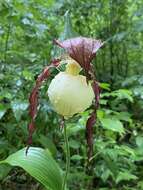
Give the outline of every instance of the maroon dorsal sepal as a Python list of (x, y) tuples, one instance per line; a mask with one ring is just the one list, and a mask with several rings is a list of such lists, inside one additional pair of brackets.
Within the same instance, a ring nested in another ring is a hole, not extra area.
[(90, 80), (90, 76), (89, 72), (91, 68), (91, 62), (95, 56), (98, 49), (102, 47), (104, 43), (99, 40), (94, 39), (90, 38), (82, 37), (76, 37), (74, 38), (68, 39), (61, 42), (57, 40), (54, 40), (54, 43), (60, 47), (65, 49), (71, 58), (72, 58), (78, 62), (83, 69), (88, 80)]

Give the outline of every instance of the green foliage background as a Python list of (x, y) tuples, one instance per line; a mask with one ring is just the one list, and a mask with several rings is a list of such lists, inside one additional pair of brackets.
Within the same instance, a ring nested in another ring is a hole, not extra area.
[[(12, 153), (24, 147), (27, 139), (27, 126), (29, 121), (28, 112), (28, 98), (37, 76), (42, 70), (44, 66), (48, 65), (54, 54), (53, 40), (65, 35), (63, 31), (70, 33), (71, 29), (67, 23), (68, 28), (64, 29), (65, 21), (64, 13), (68, 10), (70, 10), (73, 27), (77, 34), (88, 37), (99, 38), (106, 42), (104, 48), (98, 52), (96, 58), (93, 62), (95, 69), (96, 75), (102, 89), (100, 108), (97, 113), (98, 119), (97, 123), (94, 127), (94, 155), (92, 161), (92, 172), (88, 173), (86, 169), (87, 160), (86, 153), (85, 125), (90, 109), (82, 114), (68, 121), (68, 134), (70, 139), (71, 161), (71, 167), (68, 181), (69, 189), (79, 190), (85, 190), (89, 189), (94, 190), (143, 190), (143, 184), (143, 113), (143, 26), (143, 1), (125, 0), (63, 0), (1, 0), (0, 3), (0, 159), (2, 160)], [(33, 138), (33, 145), (48, 148), (61, 167), (65, 170), (65, 151), (63, 135), (59, 129), (59, 118), (52, 108), (47, 97), (46, 93), (50, 80), (42, 87), (38, 117), (36, 121), (37, 130)], [(14, 169), (7, 165), (0, 165), (0, 189), (4, 190), (24, 188), (34, 190), (43, 189), (42, 185), (38, 183), (22, 170), (18, 168)]]

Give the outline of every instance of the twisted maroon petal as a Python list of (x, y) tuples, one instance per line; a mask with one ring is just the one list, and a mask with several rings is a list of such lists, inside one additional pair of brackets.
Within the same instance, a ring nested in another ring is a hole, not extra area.
[(88, 156), (88, 160), (90, 160), (91, 156), (92, 158), (93, 152), (93, 125), (95, 124), (96, 120), (96, 113), (94, 112), (93, 111), (91, 115), (88, 119), (86, 125), (86, 136), (88, 148), (87, 154)]
[(92, 86), (95, 96), (95, 108), (93, 112), (91, 114), (87, 121), (86, 126), (86, 136), (88, 148), (87, 154), (88, 156), (88, 160), (90, 160), (91, 156), (92, 158), (93, 152), (93, 127), (96, 122), (96, 112), (99, 106), (100, 93), (100, 89), (98, 84), (97, 81), (94, 80), (92, 84)]
[(54, 41), (56, 45), (60, 46), (60, 47), (65, 49), (67, 51), (71, 58), (72, 58), (78, 62), (85, 72), (86, 76), (88, 77), (90, 69), (90, 64), (92, 60), (95, 56), (98, 49), (103, 46), (103, 42), (100, 41), (102, 40), (91, 39), (93, 38), (79, 37), (75, 37), (77, 38), (73, 38), (60, 42), (56, 40)]
[(43, 83), (50, 75), (50, 68), (52, 68), (58, 66), (60, 60), (53, 60), (51, 64), (52, 65), (47, 66), (43, 71), (38, 77), (36, 81), (35, 87), (33, 89), (30, 95), (29, 100), (29, 113), (31, 120), (30, 124), (28, 125), (28, 129), (29, 135), (27, 143), (28, 145), (26, 151), (26, 155), (28, 152), (28, 150), (29, 148), (32, 143), (32, 136), (35, 130), (35, 120), (37, 115), (39, 102), (38, 103), (39, 94), (39, 90)]
[(39, 91), (38, 92), (39, 87), (37, 86), (35, 86), (32, 91), (29, 98), (29, 104), (30, 102), (29, 110), (29, 114), (32, 119), (35, 119), (37, 112), (38, 101), (38, 97), (39, 93), (38, 95)]
[(100, 94), (100, 88), (97, 81), (94, 80), (92, 84), (93, 92), (94, 90), (95, 100), (95, 109), (97, 110), (99, 106)]

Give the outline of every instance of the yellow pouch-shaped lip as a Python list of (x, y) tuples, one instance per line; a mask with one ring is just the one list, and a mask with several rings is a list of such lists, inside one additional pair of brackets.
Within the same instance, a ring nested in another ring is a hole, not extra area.
[(68, 63), (66, 67), (66, 71), (65, 72), (61, 72), (55, 76), (55, 77), (51, 82), (48, 89), (48, 94), (50, 101), (53, 106), (55, 111), (66, 118), (73, 116), (74, 114), (82, 112), (90, 106), (94, 97), (94, 93), (91, 85), (90, 82), (87, 84), (86, 77), (78, 74), (80, 72), (81, 68), (79, 64), (73, 60), (72, 59), (68, 59), (67, 61)]

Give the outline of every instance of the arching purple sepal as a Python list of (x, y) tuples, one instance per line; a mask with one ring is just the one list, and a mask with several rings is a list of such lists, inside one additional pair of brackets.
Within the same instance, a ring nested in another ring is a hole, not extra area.
[(89, 79), (89, 73), (91, 65), (90, 64), (92, 60), (95, 56), (98, 49), (103, 46), (103, 42), (100, 41), (102, 40), (91, 39), (93, 38), (79, 37), (75, 37), (77, 38), (72, 38), (61, 42), (56, 40), (54, 41), (56, 45), (58, 45), (60, 47), (65, 49), (71, 58), (72, 58), (78, 62), (85, 72), (86, 75)]

